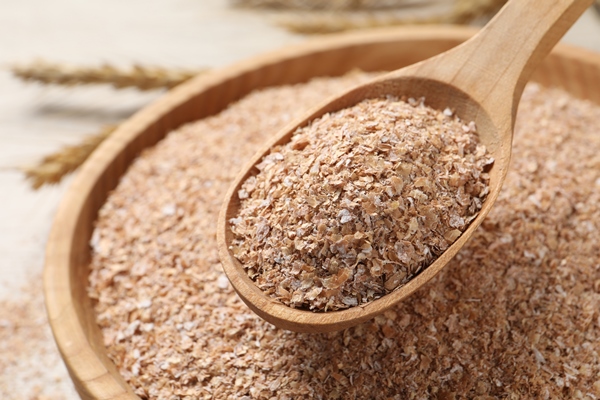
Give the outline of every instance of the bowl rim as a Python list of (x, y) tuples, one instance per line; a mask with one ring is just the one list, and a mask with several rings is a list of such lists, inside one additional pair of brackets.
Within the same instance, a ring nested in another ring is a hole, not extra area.
[[(477, 30), (473, 28), (452, 26), (416, 26), (376, 29), (365, 31), (331, 35), (314, 39), (239, 61), (229, 66), (196, 77), (173, 89), (123, 122), (111, 136), (105, 140), (80, 168), (58, 206), (47, 242), (43, 279), (43, 289), (48, 320), (60, 353), (77, 390), (82, 398), (97, 399), (139, 399), (117, 370), (103, 346), (99, 327), (94, 323), (78, 318), (85, 306), (76, 301), (76, 294), (87, 290), (74, 282), (77, 276), (87, 275), (87, 268), (73, 269), (85, 262), (89, 254), (82, 254), (75, 248), (89, 242), (92, 227), (82, 234), (79, 221), (92, 213), (90, 220), (95, 221), (99, 209), (105, 200), (94, 195), (98, 190), (107, 193), (114, 188), (122, 175), (115, 177), (108, 183), (104, 182), (118, 157), (128, 150), (128, 146), (153, 129), (161, 136), (178, 127), (161, 124), (173, 109), (183, 106), (197, 95), (245, 73), (318, 52), (324, 52), (357, 45), (373, 45), (385, 42), (416, 42), (420, 40), (453, 40), (459, 43), (471, 37)], [(553, 55), (593, 65), (600, 71), (600, 54), (589, 50), (563, 44), (559, 44), (553, 51)], [(586, 97), (586, 88), (582, 88), (578, 97)]]

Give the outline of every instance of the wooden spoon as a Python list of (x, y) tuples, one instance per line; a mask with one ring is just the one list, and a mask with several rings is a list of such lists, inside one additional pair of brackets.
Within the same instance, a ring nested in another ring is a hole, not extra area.
[[(224, 269), (235, 290), (245, 303), (261, 317), (281, 328), (302, 332), (324, 332), (338, 330), (359, 324), (389, 309), (421, 287), (439, 272), (466, 243), (491, 209), (499, 193), (508, 169), (511, 153), (513, 130), (517, 108), (525, 85), (534, 69), (585, 10), (592, 4), (593, 0), (512, 0), (474, 37), (456, 48), (424, 61), (390, 73), (368, 83), (355, 88), (316, 108), (287, 126), (259, 151), (236, 178), (227, 195), (218, 221), (217, 236), (220, 258)], [(387, 95), (418, 97), (425, 97), (428, 106), (438, 109), (452, 108), (463, 121), (475, 121), (481, 141), (495, 159), (490, 175), (490, 191), (479, 214), (466, 230), (438, 259), (402, 287), (374, 301), (341, 311), (315, 312), (291, 308), (268, 296), (255, 285), (229, 248), (233, 237), (228, 220), (236, 216), (240, 203), (237, 193), (244, 181), (258, 172), (255, 166), (275, 145), (287, 143), (296, 129), (325, 114), (347, 108), (365, 99), (382, 97)]]

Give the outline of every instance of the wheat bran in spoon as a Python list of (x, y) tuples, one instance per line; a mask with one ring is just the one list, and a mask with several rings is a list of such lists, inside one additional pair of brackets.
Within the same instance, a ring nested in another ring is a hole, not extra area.
[(478, 139), (475, 124), (462, 122), (450, 109), (439, 111), (426, 106), (424, 100), (388, 98), (365, 100), (354, 106), (327, 115), (296, 131), (290, 143), (277, 146), (257, 166), (259, 173), (247, 179), (238, 192), (241, 203), (236, 217), (230, 220), (233, 235), (232, 251), (259, 288), (288, 306), (316, 311), (334, 311), (366, 303), (399, 288), (428, 266), (455, 241), (477, 215), (488, 192), (489, 175), (485, 171), (494, 162)]

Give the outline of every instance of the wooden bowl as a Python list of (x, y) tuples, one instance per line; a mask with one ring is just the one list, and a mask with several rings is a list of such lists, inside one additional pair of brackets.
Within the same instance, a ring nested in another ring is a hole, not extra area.
[[(474, 31), (468, 28), (446, 27), (413, 27), (372, 31), (365, 33), (331, 36), (250, 59), (205, 76), (200, 76), (178, 87), (122, 124), (116, 132), (100, 146), (82, 167), (60, 205), (48, 240), (44, 276), (44, 289), (49, 320), (59, 349), (78, 392), (83, 399), (138, 399), (107, 355), (91, 302), (87, 294), (90, 253), (89, 243), (98, 211), (132, 161), (142, 150), (155, 144), (169, 132), (186, 123), (218, 113), (230, 104), (256, 89), (270, 86), (303, 82), (315, 76), (337, 76), (357, 68), (367, 71), (393, 70), (429, 57), (453, 47), (470, 37)], [(576, 97), (589, 99), (600, 104), (600, 55), (584, 50), (561, 45), (556, 48), (534, 75), (534, 79), (541, 84), (562, 87)]]

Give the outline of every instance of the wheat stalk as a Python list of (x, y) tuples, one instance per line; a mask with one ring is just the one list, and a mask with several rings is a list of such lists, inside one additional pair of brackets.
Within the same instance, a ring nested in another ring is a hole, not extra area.
[(401, 12), (377, 11), (339, 12), (317, 12), (285, 13), (276, 18), (277, 24), (295, 33), (308, 34), (320, 34), (379, 27), (384, 27), (413, 24), (462, 24), (467, 23), (477, 18), (495, 13), (507, 0), (457, 0), (450, 12), (445, 14), (417, 16), (405, 10)]
[(171, 88), (206, 70), (203, 69), (197, 70), (170, 69), (152, 66), (135, 65), (127, 69), (120, 68), (107, 64), (95, 67), (70, 66), (42, 61), (36, 61), (27, 65), (16, 65), (10, 68), (14, 76), (23, 80), (42, 83), (69, 86), (95, 84), (109, 84), (118, 89), (129, 87), (134, 87), (140, 90), (149, 90), (161, 88)]
[(102, 128), (100, 132), (86, 138), (79, 144), (64, 147), (58, 151), (43, 158), (36, 166), (21, 168), (30, 182), (32, 188), (37, 189), (47, 184), (54, 184), (58, 183), (67, 175), (77, 169), (102, 142), (116, 130), (117, 125), (109, 125)]

